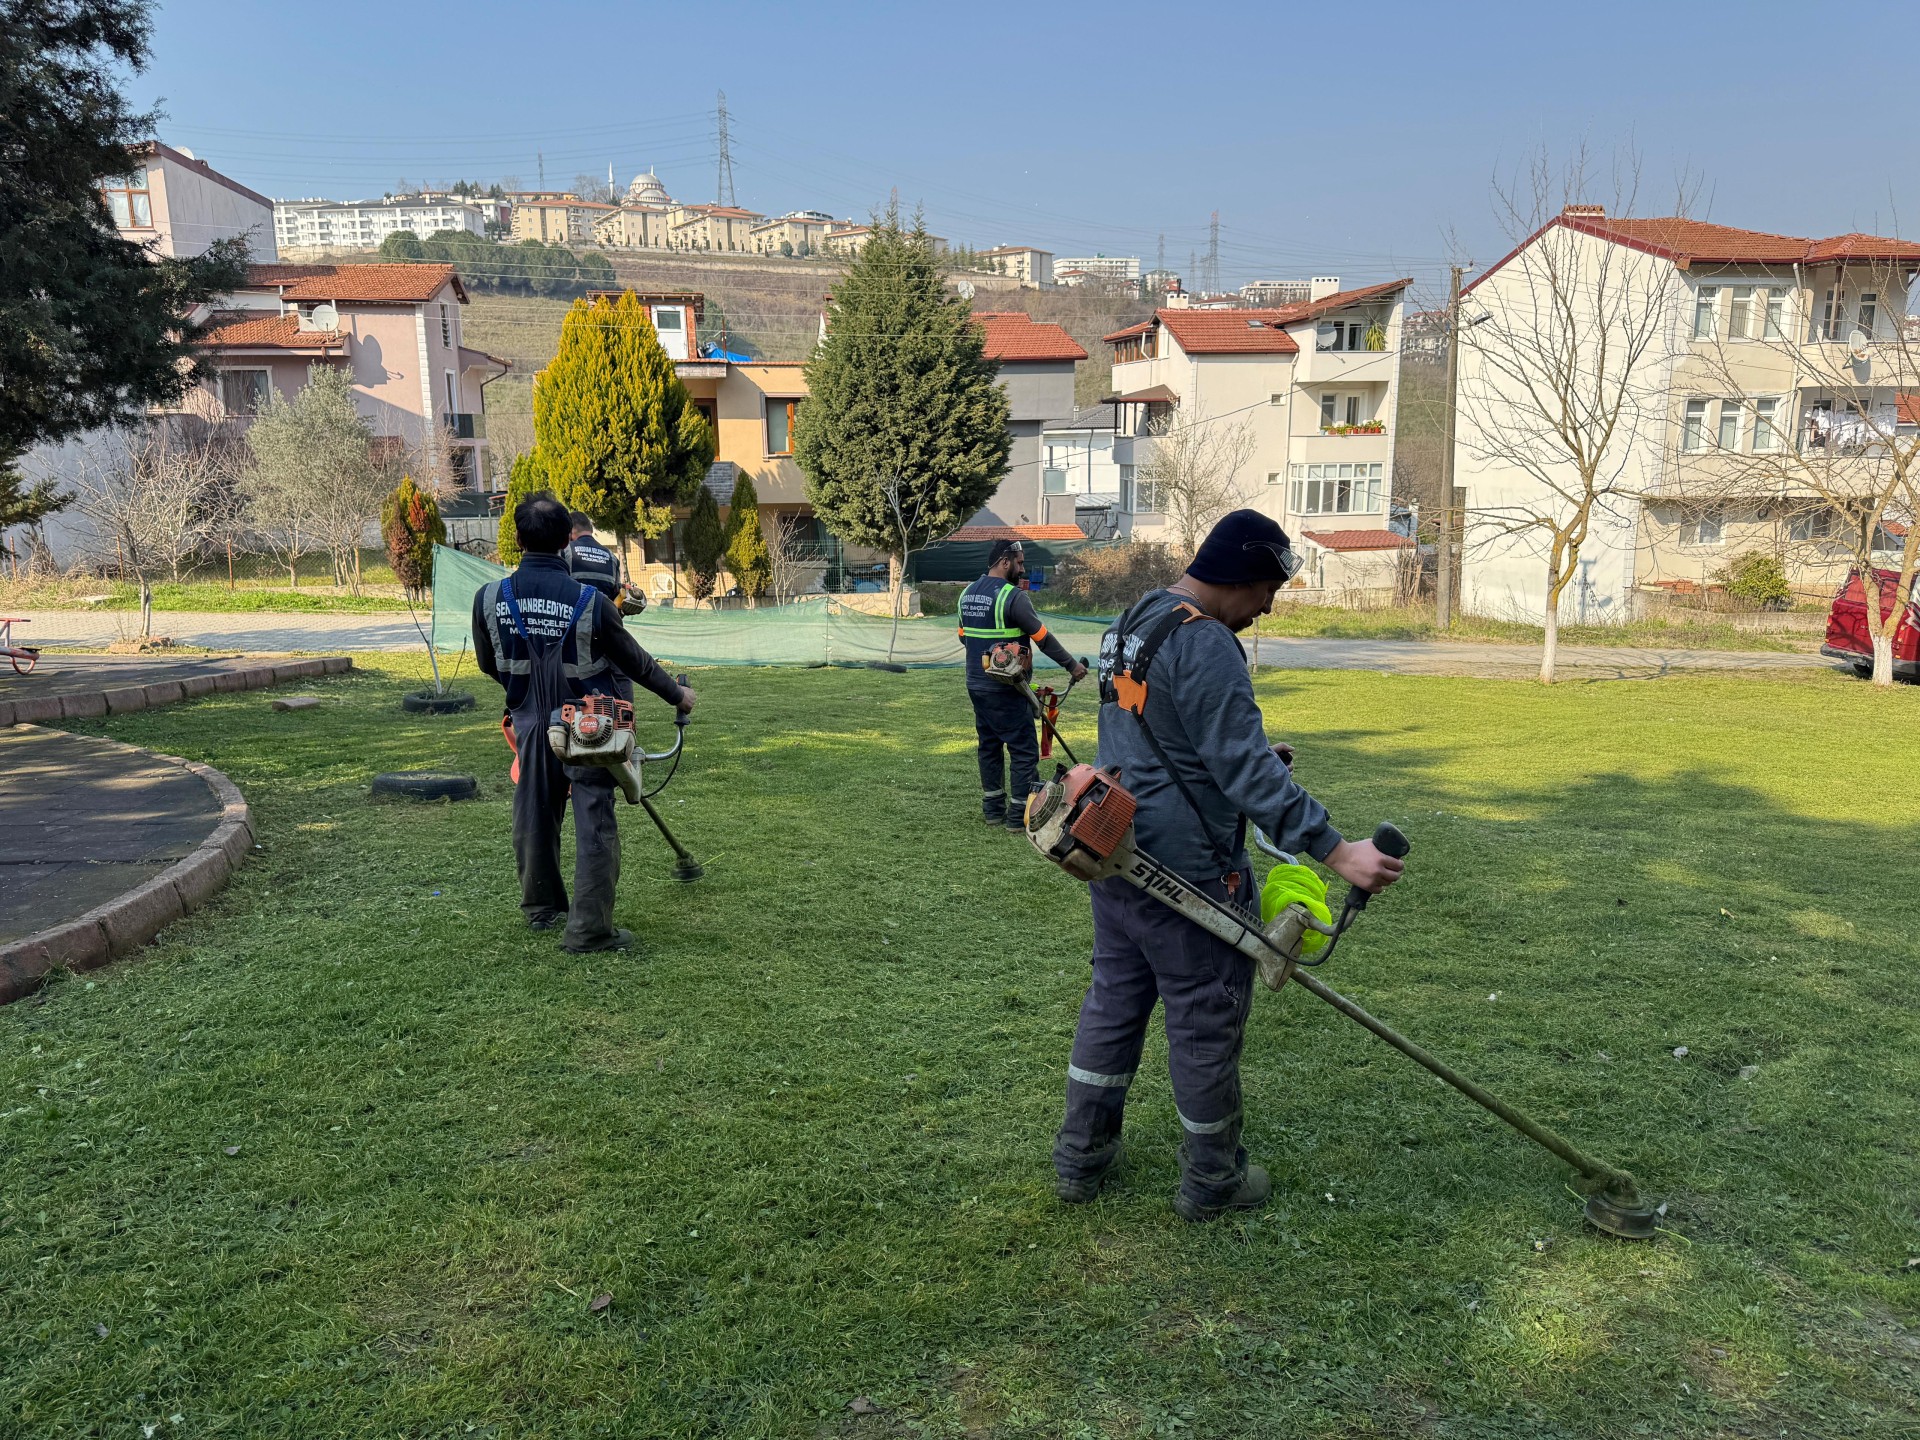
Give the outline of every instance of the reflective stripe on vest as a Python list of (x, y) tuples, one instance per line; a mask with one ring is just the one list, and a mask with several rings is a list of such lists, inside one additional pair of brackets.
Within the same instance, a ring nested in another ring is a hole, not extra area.
[[(489, 635), (495, 654), (497, 674), (525, 676), (532, 674), (531, 653), (512, 654), (508, 652), (522, 650), (530, 653), (533, 642), (513, 620), (510, 613), (506, 626), (501, 625), (498, 608), (504, 598), (511, 613), (514, 606), (509, 576), (485, 586), (483, 593), (483, 608), (490, 618)], [(593, 624), (579, 625), (580, 618), (589, 614), (594, 593), (591, 587), (583, 587), (582, 595), (564, 633), (555, 643), (562, 646), (562, 673), (569, 681), (590, 679), (608, 671), (611, 667), (605, 657), (596, 653)], [(569, 647), (574, 655), (570, 662), (565, 657)], [(508, 637), (521, 641), (519, 646), (512, 645)]]
[(996, 596), (993, 611), (993, 625), (989, 627), (970, 627), (963, 624), (957, 632), (961, 638), (1002, 640), (1024, 638), (1024, 632), (1017, 628), (1008, 626), (1005, 617), (1006, 606), (1017, 588), (1010, 583), (1006, 583)]

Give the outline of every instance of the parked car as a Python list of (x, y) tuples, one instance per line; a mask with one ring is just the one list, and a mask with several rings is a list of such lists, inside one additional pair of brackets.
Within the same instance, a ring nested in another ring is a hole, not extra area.
[[(1833, 599), (1822, 655), (1849, 663), (1863, 679), (1872, 673), (1873, 647), (1868, 628), (1864, 586), (1857, 566)], [(1897, 679), (1920, 680), (1920, 586), (1905, 598), (1905, 611), (1893, 635), (1893, 673)], [(1896, 598), (1899, 578), (1898, 571), (1876, 569), (1880, 591), (1881, 619), (1891, 613)]]

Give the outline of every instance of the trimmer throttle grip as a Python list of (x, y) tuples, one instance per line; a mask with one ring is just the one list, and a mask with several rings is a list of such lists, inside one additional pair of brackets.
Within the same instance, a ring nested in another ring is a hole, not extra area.
[[(1371, 842), (1378, 851), (1393, 858), (1403, 858), (1410, 852), (1411, 844), (1407, 837), (1395, 826), (1388, 822), (1380, 822), (1371, 838)], [(1350, 911), (1366, 908), (1372, 894), (1355, 886), (1349, 892), (1344, 908)]]
[[(675, 718), (676, 726), (684, 728), (690, 717), (686, 711), (677, 711)], [(683, 689), (687, 688), (688, 676), (684, 673), (675, 675), (675, 682)]]

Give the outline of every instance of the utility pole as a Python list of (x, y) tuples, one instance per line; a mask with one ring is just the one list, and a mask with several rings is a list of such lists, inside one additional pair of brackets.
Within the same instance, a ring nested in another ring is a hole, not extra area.
[(1156, 269), (1163, 281), (1166, 269), (1166, 249), (1165, 236), (1162, 232), (1158, 237), (1156, 257)]
[(736, 206), (730, 147), (729, 115), (725, 93), (723, 89), (718, 92), (717, 117), (717, 143), (718, 147), (716, 204)]
[(545, 191), (544, 158), (543, 151), (537, 151), (538, 184), (541, 191)]
[(1206, 290), (1210, 293), (1217, 293), (1219, 289), (1219, 234), (1220, 224), (1219, 211), (1211, 212), (1209, 231), (1209, 247), (1206, 258)]
[(1455, 264), (1451, 269), (1450, 293), (1448, 306), (1446, 371), (1441, 466), (1441, 493), (1436, 590), (1436, 627), (1444, 633), (1451, 628), (1455, 568), (1453, 550), (1455, 525), (1454, 456), (1456, 429), (1461, 281), (1465, 266)]

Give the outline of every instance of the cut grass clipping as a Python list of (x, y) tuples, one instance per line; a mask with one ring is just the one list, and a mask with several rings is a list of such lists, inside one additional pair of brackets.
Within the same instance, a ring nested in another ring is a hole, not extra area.
[[(1179, 1134), (1157, 1025), (1130, 1101), (1126, 1168), (1096, 1205), (1059, 1206), (1047, 1160), (1090, 943), (1085, 891), (978, 818), (971, 721), (957, 673), (711, 670), (664, 813), (708, 871), (687, 887), (641, 812), (624, 809), (620, 919), (642, 938), (639, 954), (570, 959), (519, 922), (497, 716), (403, 717), (397, 697), (424, 677), (404, 660), (371, 656), (312, 712), (279, 715), (245, 694), (75, 726), (219, 765), (247, 792), (263, 847), (227, 892), (136, 962), (61, 983), (0, 1013), (0, 1426), (7, 1435), (494, 1436), (1902, 1436), (1920, 1424), (1914, 938), (1920, 931), (1919, 699), (1825, 676), (1536, 686), (1356, 673), (1262, 674), (1271, 730), (1299, 746), (1299, 775), (1355, 834), (1389, 818), (1415, 840), (1408, 880), (1372, 905), (1325, 978), (1671, 1202), (1661, 1236), (1632, 1245), (1583, 1230), (1561, 1166), (1307, 995), (1258, 996), (1244, 1060), (1248, 1148), (1277, 1180), (1265, 1211), (1193, 1229), (1170, 1215)], [(414, 808), (369, 801), (373, 772), (425, 766), (479, 774), (479, 802)], [(1092, 749), (1092, 708), (1075, 697), (1067, 739)], [(642, 732), (664, 745), (668, 712), (647, 707)]]

